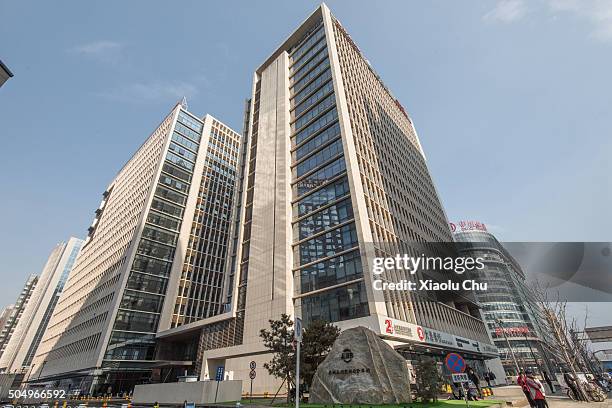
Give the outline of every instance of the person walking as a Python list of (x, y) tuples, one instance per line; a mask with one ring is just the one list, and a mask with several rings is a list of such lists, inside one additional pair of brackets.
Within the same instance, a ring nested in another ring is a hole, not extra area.
[(530, 368), (525, 371), (526, 377), (526, 383), (528, 387), (536, 408), (547, 408), (548, 404), (547, 405), (546, 397), (543, 384), (535, 377), (533, 372)]
[(527, 379), (526, 374), (522, 371), (520, 371), (516, 381), (519, 386), (521, 386), (521, 388), (525, 395), (531, 408), (535, 408), (536, 406), (531, 394), (530, 389), (527, 383)]
[(491, 386), (491, 380), (488, 372), (486, 372), (483, 377), (486, 382), (488, 387), (490, 388)]
[(479, 398), (483, 398), (480, 386), (480, 380), (478, 376), (475, 372), (471, 367), (467, 367), (467, 373), (468, 377), (474, 384), (478, 393)]
[[(491, 382), (494, 382), (496, 378), (495, 374), (489, 369), (488, 370), (487, 375), (489, 379), (487, 382), (489, 387), (492, 387)], [(495, 385), (494, 383), (493, 385)]]

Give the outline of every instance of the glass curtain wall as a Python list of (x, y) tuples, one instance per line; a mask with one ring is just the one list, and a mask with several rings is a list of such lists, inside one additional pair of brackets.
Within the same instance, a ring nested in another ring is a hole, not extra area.
[[(366, 295), (363, 281), (355, 281), (362, 277), (362, 268), (346, 170), (344, 154), (324, 25), (321, 21), (301, 42), (290, 50), (289, 60), (292, 146), (292, 165), (294, 209), (294, 248), (296, 293), (300, 294), (296, 304), (304, 321), (322, 320), (333, 322), (365, 316), (368, 312)], [(348, 282), (352, 283), (332, 289), (327, 288)]]

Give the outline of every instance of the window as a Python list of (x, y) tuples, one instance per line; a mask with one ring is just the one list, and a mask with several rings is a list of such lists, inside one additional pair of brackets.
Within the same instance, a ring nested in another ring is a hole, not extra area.
[(314, 189), (326, 183), (333, 178), (338, 175), (346, 169), (345, 164), (344, 157), (341, 157), (330, 163), (319, 170), (301, 179), (297, 184), (297, 193), (299, 197)]

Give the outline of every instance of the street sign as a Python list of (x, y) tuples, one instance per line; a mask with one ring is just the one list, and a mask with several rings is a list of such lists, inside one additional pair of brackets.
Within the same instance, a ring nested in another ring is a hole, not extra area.
[(296, 341), (301, 342), (302, 338), (302, 321), (300, 318), (296, 318), (294, 324), (295, 334), (294, 332), (294, 337)]
[(299, 408), (300, 404), (300, 350), (302, 338), (302, 320), (296, 317), (294, 325), (295, 331), (294, 338), (297, 343), (296, 352), (296, 365), (295, 388), (295, 408)]
[(255, 361), (251, 361), (249, 365), (251, 370), (254, 370), (256, 367), (256, 363)]
[(255, 370), (251, 370), (249, 374), (249, 378), (252, 380), (256, 378), (256, 372)]
[(452, 373), (452, 381), (455, 383), (465, 383), (469, 382), (469, 379), (467, 374), (465, 373)]
[(224, 377), (224, 366), (220, 366), (218, 367), (217, 367), (215, 380), (218, 381), (223, 381)]
[(445, 359), (445, 364), (448, 369), (453, 373), (462, 373), (465, 371), (466, 365), (465, 361), (462, 356), (456, 353), (448, 353)]

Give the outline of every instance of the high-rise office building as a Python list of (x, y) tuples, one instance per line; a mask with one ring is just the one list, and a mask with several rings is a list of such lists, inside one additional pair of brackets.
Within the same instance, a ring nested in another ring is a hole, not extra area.
[(4, 325), (0, 329), (0, 357), (3, 355), (9, 342), (11, 337), (15, 330), (33, 293), (39, 278), (35, 275), (31, 275), (26, 282), (12, 309), (11, 313), (5, 321)]
[(59, 243), (52, 251), (39, 277), (38, 282), (6, 348), (0, 359), (0, 371), (9, 373), (24, 372), (29, 368), (44, 333), (60, 296), (68, 276), (80, 251), (82, 240), (75, 238), (71, 238), (66, 242)]
[(154, 362), (155, 335), (160, 325), (170, 327), (222, 313), (224, 300), (221, 295), (226, 276), (224, 269), (229, 233), (241, 136), (208, 114), (202, 120), (186, 110), (185, 104), (178, 104), (120, 171), (107, 188), (76, 263), (70, 275), (33, 362), (32, 378), (40, 382), (53, 382), (63, 388), (79, 388), (84, 392), (130, 391), (136, 383), (148, 381)]
[[(372, 274), (369, 270), (371, 253), (395, 257), (392, 247), (412, 243), (453, 242), (446, 216), (428, 170), (426, 160), (411, 118), (385, 85), (336, 18), (322, 5), (300, 25), (254, 73), (252, 95), (245, 114), (246, 153), (238, 223), (229, 265), (231, 279), (227, 295), (229, 311), (220, 316), (165, 330), (158, 335), (161, 355), (182, 343), (185, 349), (197, 344), (196, 371), (202, 378), (211, 378), (222, 365), (228, 378), (242, 379), (247, 392), (251, 359), (260, 367), (271, 358), (261, 343), (260, 330), (269, 326), (269, 319), (279, 319), (282, 313), (301, 317), (306, 325), (317, 318), (331, 322), (343, 329), (360, 325), (370, 328), (389, 341), (409, 360), (425, 352), (441, 359), (448, 350), (460, 350), (475, 363), (496, 355), (474, 299), (462, 297), (443, 299), (416, 299), (407, 293), (374, 291)], [(261, 369), (253, 388), (255, 393), (275, 392), (280, 384)], [(395, 270), (387, 279), (400, 280), (401, 274)]]
[(475, 258), (482, 257), (485, 266), (483, 270), (473, 272), (473, 279), (489, 284), (487, 292), (477, 292), (477, 297), (482, 306), (483, 314), (490, 335), (498, 349), (505, 375), (516, 376), (518, 371), (530, 368), (537, 372), (545, 371), (552, 373), (557, 371), (556, 363), (557, 359), (551, 330), (547, 323), (547, 319), (537, 301), (534, 292), (526, 283), (526, 276), (520, 264), (486, 227), (483, 223), (476, 221), (460, 221), (451, 224), (461, 255)]

